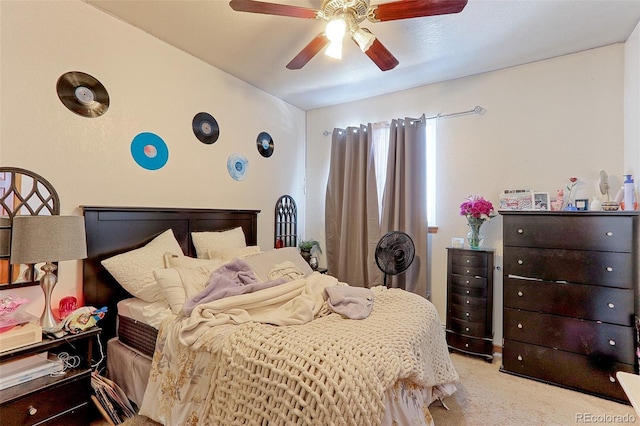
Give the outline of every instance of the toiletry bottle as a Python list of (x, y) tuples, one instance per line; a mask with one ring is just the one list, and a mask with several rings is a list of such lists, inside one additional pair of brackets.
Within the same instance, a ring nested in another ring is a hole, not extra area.
[(628, 174), (629, 175), (624, 175), (625, 179), (623, 184), (624, 192), (624, 210), (634, 210), (634, 181), (632, 175)]

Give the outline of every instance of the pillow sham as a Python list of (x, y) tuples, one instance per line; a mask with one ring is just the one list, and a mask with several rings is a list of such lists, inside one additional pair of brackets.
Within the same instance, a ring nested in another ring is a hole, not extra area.
[(234, 248), (223, 250), (218, 250), (212, 249), (208, 250), (208, 259), (223, 260), (221, 261), (227, 262), (235, 258), (242, 258), (259, 253), (261, 251), (259, 246), (247, 246), (245, 247)]
[(207, 265), (202, 265), (192, 268), (179, 268), (159, 269), (154, 272), (154, 276), (160, 287), (173, 313), (177, 315), (182, 313), (184, 303), (204, 289), (213, 271), (221, 266), (223, 262), (209, 261)]
[(105, 259), (101, 263), (118, 282), (124, 288), (134, 296), (151, 303), (165, 299), (162, 290), (154, 278), (153, 271), (164, 268), (164, 253), (170, 253), (182, 256), (182, 250), (171, 228), (156, 237), (143, 247)]
[(246, 238), (242, 227), (238, 227), (233, 229), (224, 231), (216, 231), (194, 232), (191, 233), (193, 244), (196, 250), (197, 258), (206, 258), (209, 250), (221, 250), (246, 247)]
[(275, 265), (281, 264), (288, 261), (292, 262), (299, 271), (305, 276), (310, 275), (313, 271), (301, 255), (296, 247), (284, 247), (286, 248), (275, 249), (263, 252), (243, 258), (243, 259), (252, 269), (258, 278), (264, 281), (269, 281), (269, 272), (273, 269)]

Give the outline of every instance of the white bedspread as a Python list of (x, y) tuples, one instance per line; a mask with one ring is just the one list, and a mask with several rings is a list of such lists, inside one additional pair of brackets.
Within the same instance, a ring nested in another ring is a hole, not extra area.
[[(344, 425), (379, 425), (384, 417), (384, 393), (400, 380), (408, 380), (418, 386), (427, 388), (457, 381), (458, 377), (451, 362), (441, 324), (434, 306), (422, 297), (399, 289), (374, 288), (375, 302), (371, 315), (364, 320), (349, 320), (329, 311), (319, 297), (319, 289), (331, 284), (332, 277), (316, 274), (303, 281), (288, 283), (296, 298), (267, 297), (264, 304), (254, 292), (252, 301), (239, 308), (232, 305), (218, 311), (209, 306), (201, 308), (202, 317), (163, 322), (161, 327), (151, 373), (140, 413), (166, 425), (193, 424), (229, 425), (260, 424), (279, 425), (301, 424)], [(253, 321), (259, 316), (272, 319), (265, 305), (276, 309), (295, 312), (300, 325), (274, 325)], [(179, 336), (189, 345), (179, 344)], [(293, 301), (302, 295), (299, 305)]]

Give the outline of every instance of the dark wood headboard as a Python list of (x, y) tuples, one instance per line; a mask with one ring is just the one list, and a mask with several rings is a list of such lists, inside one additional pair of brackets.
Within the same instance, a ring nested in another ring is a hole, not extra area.
[(98, 308), (107, 306), (108, 312), (99, 324), (102, 329), (101, 339), (105, 342), (116, 335), (116, 306), (119, 301), (132, 296), (124, 289), (119, 284), (100, 263), (104, 259), (143, 246), (159, 234), (171, 227), (185, 255), (195, 257), (195, 249), (191, 241), (191, 232), (227, 230), (241, 226), (245, 234), (247, 245), (257, 245), (257, 216), (260, 210), (235, 210), (172, 208), (122, 207), (105, 207), (81, 206), (85, 219), (88, 258), (83, 261), (83, 280), (84, 304)]

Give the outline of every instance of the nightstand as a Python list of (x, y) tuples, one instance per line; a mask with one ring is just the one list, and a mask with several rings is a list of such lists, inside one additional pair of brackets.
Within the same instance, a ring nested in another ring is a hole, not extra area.
[(80, 357), (80, 364), (75, 368), (70, 369), (62, 376), (57, 377), (45, 376), (14, 386), (0, 390), (0, 417), (2, 424), (21, 425), (89, 425), (91, 417), (91, 367), (94, 339), (100, 332), (100, 328), (95, 328), (76, 334), (71, 334), (55, 339), (44, 338), (42, 342), (25, 346), (0, 353), (0, 363), (47, 351), (56, 354), (63, 352)]

